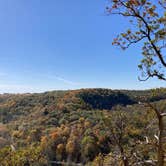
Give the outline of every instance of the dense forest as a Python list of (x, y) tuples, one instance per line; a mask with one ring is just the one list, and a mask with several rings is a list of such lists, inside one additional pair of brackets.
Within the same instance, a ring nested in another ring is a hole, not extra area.
[(0, 166), (31, 166), (64, 165), (111, 166), (117, 165), (118, 166), (127, 164), (132, 166), (137, 165), (153, 165), (157, 159), (158, 130), (158, 121), (154, 112), (147, 104), (148, 102), (154, 107), (160, 108), (160, 110), (164, 110), (166, 103), (166, 88), (139, 91), (100, 89), (85, 89), (66, 91), (56, 91), (32, 94), (6, 94), (0, 95)]

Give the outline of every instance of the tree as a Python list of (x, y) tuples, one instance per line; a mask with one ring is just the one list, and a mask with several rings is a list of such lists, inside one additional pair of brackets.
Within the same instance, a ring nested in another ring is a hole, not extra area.
[(110, 165), (120, 165), (120, 163), (124, 166), (135, 165), (136, 163), (138, 166), (141, 160), (143, 164), (147, 163), (144, 161), (145, 157), (145, 156), (142, 150), (143, 149), (147, 149), (147, 146), (146, 148), (143, 140), (144, 140), (142, 133), (143, 133), (136, 124), (132, 123), (137, 120), (135, 115), (129, 110), (124, 110), (126, 109), (120, 106), (113, 110), (112, 111), (110, 115), (106, 115), (103, 119), (105, 128), (110, 132), (110, 141), (112, 153), (112, 155), (108, 154), (114, 158), (110, 160)]
[(124, 112), (123, 112), (119, 110), (117, 111), (119, 112), (113, 112), (112, 115), (111, 119), (107, 120), (105, 120), (105, 124), (109, 123), (108, 124), (109, 127), (110, 125), (111, 135), (110, 133), (111, 137), (111, 139), (110, 137), (112, 143), (117, 146), (118, 150), (118, 154), (120, 154), (120, 157), (122, 161), (124, 166), (128, 166), (129, 165), (128, 160), (128, 158), (126, 154), (124, 146), (125, 146), (125, 142), (127, 142), (126, 133), (128, 132), (126, 131), (127, 125), (127, 117)]
[[(145, 81), (152, 77), (156, 77), (161, 80), (166, 80), (166, 53), (165, 55), (166, 47), (166, 0), (159, 0), (155, 1), (149, 0), (111, 0), (110, 5), (106, 8), (109, 15), (110, 14), (117, 14), (129, 18), (130, 23), (133, 25), (133, 29), (129, 29), (125, 32), (120, 34), (114, 39), (113, 44), (119, 46), (125, 50), (133, 44), (137, 44), (137, 43), (141, 42), (142, 46), (142, 52), (143, 58), (141, 62), (138, 66), (142, 73), (139, 79)], [(166, 164), (164, 160), (165, 155), (164, 148), (166, 140), (166, 134), (165, 129), (166, 129), (164, 120), (165, 120), (166, 113), (162, 112), (149, 104), (150, 108), (155, 111), (158, 118), (159, 134), (158, 157), (158, 165), (163, 166)]]
[(132, 25), (134, 25), (132, 30), (127, 28), (127, 31), (118, 35), (117, 38), (114, 39), (113, 44), (119, 46), (123, 49), (127, 49), (130, 45), (135, 44), (139, 42), (143, 42), (142, 51), (143, 58), (139, 66), (142, 73), (140, 80), (146, 80), (152, 77), (156, 77), (162, 80), (166, 80), (165, 74), (166, 70), (166, 56), (165, 52), (166, 48), (166, 10), (165, 12), (166, 6), (166, 0), (160, 0), (156, 1), (148, 0), (111, 0), (110, 6), (106, 7), (108, 14), (118, 14), (129, 18)]
[(157, 107), (149, 103), (148, 102), (148, 107), (150, 107), (150, 109), (154, 111), (156, 115), (158, 120), (159, 132), (158, 136), (157, 137), (158, 143), (157, 147), (158, 145), (158, 165), (160, 166), (164, 166), (165, 162), (165, 159), (164, 159), (166, 156), (165, 157), (166, 153), (166, 149), (165, 151), (166, 147), (166, 113), (161, 109), (160, 109)]

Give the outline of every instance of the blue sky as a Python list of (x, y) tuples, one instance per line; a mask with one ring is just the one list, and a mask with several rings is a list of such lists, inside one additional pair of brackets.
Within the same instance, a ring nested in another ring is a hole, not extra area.
[(140, 74), (138, 70), (137, 66), (141, 58), (139, 46), (134, 46), (126, 51), (123, 51), (116, 47), (112, 46), (112, 39), (120, 32), (124, 30), (128, 27), (127, 21), (122, 18), (115, 16), (107, 16), (104, 12), (107, 0), (95, 0), (90, 1), (86, 0), (51, 0), (47, 1), (37, 0), (1, 0), (0, 3), (0, 93), (8, 92), (12, 93), (33, 92), (38, 92), (59, 89), (97, 88), (96, 87), (116, 89), (144, 89), (162, 87), (166, 85), (164, 82), (153, 79), (146, 82), (139, 82), (137, 78)]

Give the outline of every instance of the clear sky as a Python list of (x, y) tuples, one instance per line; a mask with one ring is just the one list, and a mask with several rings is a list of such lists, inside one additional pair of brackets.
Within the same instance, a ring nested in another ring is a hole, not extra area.
[(137, 66), (141, 57), (139, 47), (134, 46), (126, 51), (122, 51), (116, 47), (112, 46), (112, 39), (120, 32), (126, 29), (128, 25), (124, 19), (116, 16), (106, 16), (105, 12), (106, 0), (48, 0), (1, 0), (0, 3), (0, 93), (9, 92), (15, 93), (19, 92), (40, 92), (49, 90), (62, 89), (94, 88), (98, 87), (116, 89), (144, 89), (160, 87), (164, 87), (166, 83), (152, 79), (146, 82), (139, 82), (137, 78), (139, 74)]

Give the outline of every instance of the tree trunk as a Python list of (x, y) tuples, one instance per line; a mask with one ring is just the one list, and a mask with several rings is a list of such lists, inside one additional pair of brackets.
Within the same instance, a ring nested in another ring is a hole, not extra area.
[(166, 166), (166, 116), (160, 116), (159, 119), (159, 139), (158, 154), (158, 166)]
[(127, 157), (123, 157), (123, 162), (124, 166), (129, 166), (128, 160)]

